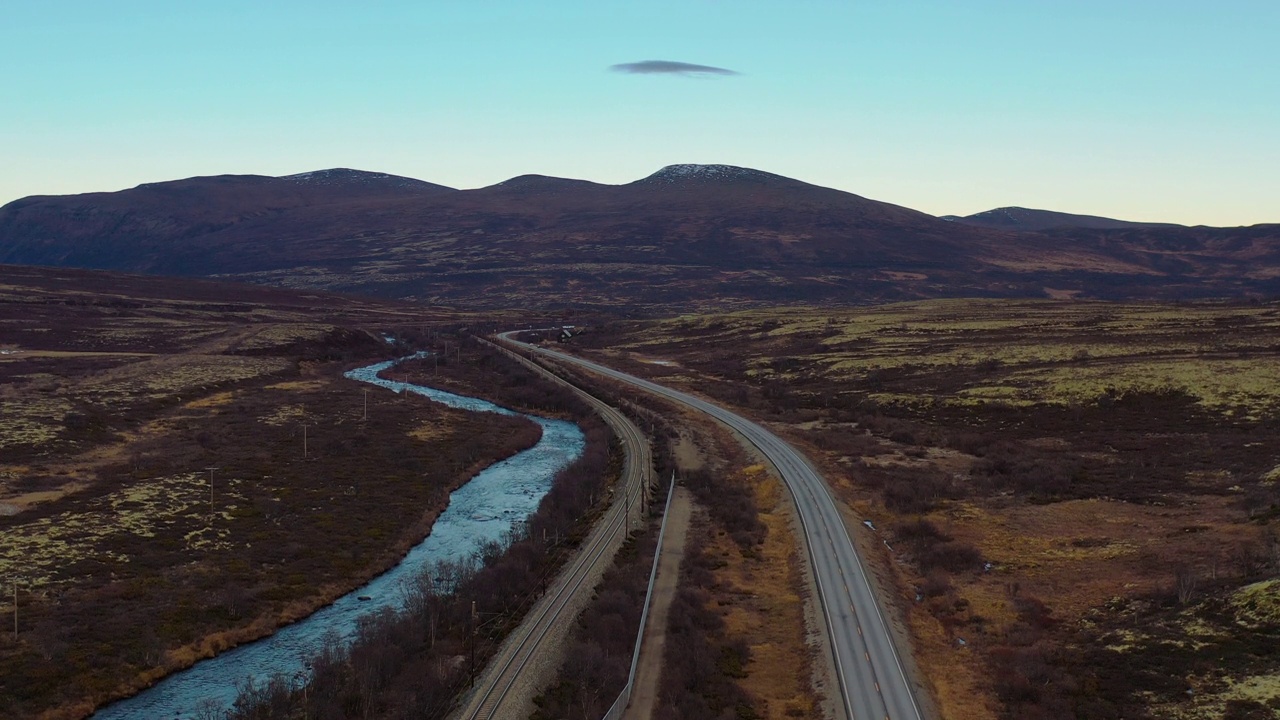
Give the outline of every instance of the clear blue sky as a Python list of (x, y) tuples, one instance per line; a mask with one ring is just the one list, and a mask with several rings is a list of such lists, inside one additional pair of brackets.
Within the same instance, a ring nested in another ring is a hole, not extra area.
[[(45, 0), (5, 3), (0, 29), (0, 204), (21, 196), (122, 189), (143, 182), (220, 173), (286, 174), (335, 166), (384, 171), (464, 188), (488, 185), (525, 172), (625, 183), (672, 163), (726, 163), (755, 167), (941, 215), (1020, 205), (1133, 219), (1228, 225), (1280, 221), (1280, 2), (1265, 0), (958, 0), (939, 2), (888, 0), (413, 1)], [(663, 59), (731, 69), (740, 75), (629, 74), (610, 70), (611, 65)]]

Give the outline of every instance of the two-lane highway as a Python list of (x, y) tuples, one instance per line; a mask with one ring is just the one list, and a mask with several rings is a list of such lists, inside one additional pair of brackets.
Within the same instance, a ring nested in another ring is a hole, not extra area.
[[(524, 349), (627, 383), (710, 415), (745, 437), (773, 463), (795, 499), (812, 565), (836, 667), (845, 712), (853, 720), (923, 720), (889, 628), (828, 487), (815, 470), (794, 448), (760, 425), (700, 398), (618, 371), (598, 363), (535, 346), (520, 344)], [(500, 337), (516, 345), (510, 332)]]

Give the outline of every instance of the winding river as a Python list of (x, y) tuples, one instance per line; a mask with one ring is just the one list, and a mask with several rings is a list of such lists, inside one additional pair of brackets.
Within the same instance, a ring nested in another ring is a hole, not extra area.
[(556, 473), (581, 455), (586, 439), (574, 423), (515, 412), (482, 400), (377, 376), (398, 361), (388, 361), (349, 371), (346, 377), (398, 392), (412, 392), (457, 409), (524, 416), (542, 427), (542, 437), (536, 445), (486, 469), (451, 494), (448, 508), (437, 518), (428, 537), (412, 549), (397, 566), (306, 618), (280, 629), (275, 634), (198, 663), (168, 677), (138, 695), (103, 708), (93, 715), (94, 720), (124, 720), (138, 718), (189, 720), (199, 711), (229, 710), (237, 694), (237, 684), (251, 680), (261, 685), (274, 675), (305, 677), (307, 658), (315, 654), (334, 635), (344, 643), (353, 638), (361, 618), (387, 608), (398, 609), (403, 605), (403, 584), (439, 561), (466, 559), (487, 542), (501, 540), (504, 534), (536, 509)]

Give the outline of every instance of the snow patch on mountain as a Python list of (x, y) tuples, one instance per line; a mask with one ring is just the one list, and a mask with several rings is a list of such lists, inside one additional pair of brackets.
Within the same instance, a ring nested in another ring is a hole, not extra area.
[(977, 219), (1002, 220), (1007, 221), (1013, 224), (1020, 224), (1033, 215), (1033, 211), (1024, 208), (1013, 206), (1015, 207), (1003, 207), (981, 212), (970, 217)]
[(418, 187), (429, 184), (419, 180), (383, 173), (378, 173), (342, 168), (333, 168), (284, 176), (280, 179), (293, 181), (300, 184), (328, 185), (375, 184), (384, 186), (403, 187)]
[(667, 166), (640, 181), (645, 183), (660, 184), (673, 184), (697, 181), (783, 180), (781, 176), (752, 169), (729, 165), (717, 164), (677, 164)]

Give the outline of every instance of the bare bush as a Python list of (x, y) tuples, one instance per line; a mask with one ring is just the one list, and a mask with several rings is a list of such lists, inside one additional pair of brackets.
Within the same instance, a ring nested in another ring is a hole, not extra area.
[(1174, 584), (1175, 594), (1179, 604), (1184, 605), (1188, 604), (1192, 598), (1196, 589), (1198, 580), (1196, 572), (1190, 567), (1184, 564), (1180, 564), (1175, 567), (1174, 576)]

